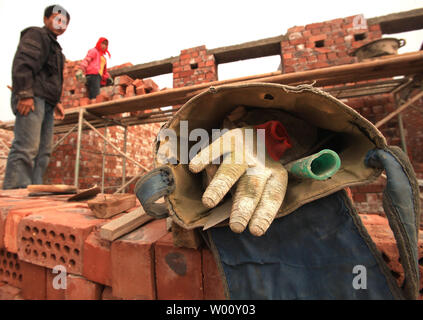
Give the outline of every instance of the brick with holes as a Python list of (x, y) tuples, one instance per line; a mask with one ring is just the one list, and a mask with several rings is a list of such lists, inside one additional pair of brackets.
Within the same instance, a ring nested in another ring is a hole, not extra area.
[(18, 241), (17, 237), (19, 224), (22, 219), (27, 216), (38, 212), (42, 212), (50, 208), (65, 206), (75, 206), (75, 204), (64, 204), (61, 202), (55, 201), (41, 200), (37, 200), (33, 199), (35, 200), (24, 201), (10, 209), (5, 220), (4, 231), (4, 243), (5, 247), (9, 252), (18, 253)]
[(154, 263), (154, 246), (155, 242), (167, 233), (165, 219), (153, 221), (114, 241), (111, 246), (112, 274), (112, 280), (113, 296), (125, 299), (133, 299), (152, 300), (156, 299)]
[(18, 255), (21, 260), (50, 268), (52, 268), (59, 264), (65, 266), (68, 272), (79, 275), (82, 275), (82, 262), (84, 242), (92, 230), (106, 221), (102, 219), (97, 219), (88, 207), (61, 207), (47, 210), (33, 214), (22, 219), (18, 229)]
[[(49, 200), (45, 200), (31, 199), (33, 200), (6, 197), (4, 198), (0, 198), (0, 248), (5, 248), (5, 240), (6, 236), (5, 232), (7, 217), (12, 209), (13, 210), (23, 209), (30, 208), (39, 207), (45, 204), (56, 204), (58, 203)], [(14, 237), (16, 239), (16, 232)]]
[(173, 238), (172, 233), (168, 233), (158, 241), (155, 246), (155, 262), (157, 278), (156, 276), (157, 294), (157, 299), (162, 300), (176, 299), (177, 300), (196, 300), (203, 299), (202, 267), (201, 260), (201, 250), (175, 247), (173, 243)]
[(10, 252), (3, 248), (0, 248), (0, 281), (3, 281), (15, 287), (22, 288), (22, 277), (21, 262), (18, 258), (18, 254)]

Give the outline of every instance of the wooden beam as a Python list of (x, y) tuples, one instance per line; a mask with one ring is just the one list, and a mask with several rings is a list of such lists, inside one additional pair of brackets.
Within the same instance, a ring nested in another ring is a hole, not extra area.
[[(211, 86), (217, 86), (229, 84), (233, 84), (261, 82), (287, 84), (291, 85), (316, 81), (315, 86), (320, 86), (354, 82), (358, 81), (413, 74), (423, 71), (423, 51), (398, 55), (387, 56), (372, 60), (358, 63), (335, 66), (300, 72), (283, 74), (276, 72), (269, 74), (217, 81), (179, 88), (165, 90), (128, 98), (89, 105), (84, 108), (97, 114), (108, 115), (126, 112), (131, 112), (173, 105), (183, 104), (191, 98), (207, 89)], [(74, 118), (79, 108), (66, 109), (66, 115)]]
[(217, 64), (221, 64), (231, 62), (268, 56), (281, 54), (281, 41), (287, 37), (280, 34), (280, 36), (253, 41), (240, 44), (212, 49), (207, 51), (208, 54), (213, 54), (215, 58)]
[(155, 61), (122, 68), (110, 71), (110, 76), (114, 77), (122, 75), (128, 75), (134, 79), (138, 78), (142, 79), (164, 74), (171, 73), (173, 72), (173, 63), (178, 61), (179, 57), (171, 57), (169, 58)]
[(378, 128), (380, 127), (391, 119), (395, 116), (402, 112), (408, 107), (418, 100), (423, 97), (423, 91), (421, 91), (412, 98), (410, 99), (400, 107), (378, 122), (377, 122), (375, 126)]
[(404, 12), (394, 13), (383, 16), (371, 18), (367, 20), (368, 25), (379, 24), (381, 28), (382, 34), (392, 34), (406, 32), (410, 31), (423, 29), (423, 8), (418, 8), (420, 9), (416, 9)]
[(28, 185), (27, 188), (28, 192), (32, 193), (33, 192), (47, 192), (52, 193), (69, 194), (73, 194), (77, 192), (77, 188), (72, 185), (68, 185), (59, 184), (55, 185)]
[(154, 218), (146, 214), (142, 207), (138, 207), (138, 208), (103, 225), (100, 229), (99, 233), (101, 238), (105, 240), (112, 241), (128, 233), (154, 219)]

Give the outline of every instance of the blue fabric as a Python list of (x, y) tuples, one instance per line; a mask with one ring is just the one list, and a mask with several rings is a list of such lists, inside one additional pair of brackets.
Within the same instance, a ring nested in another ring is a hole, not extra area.
[(35, 109), (25, 116), (23, 116), (16, 110), (17, 102), (16, 96), (12, 96), (12, 110), (16, 117), (14, 129), (14, 139), (8, 157), (3, 187), (5, 189), (26, 188), (27, 185), (34, 184), (43, 184), (43, 175), (48, 165), (52, 149), (54, 120), (54, 107), (41, 98), (35, 97), (34, 100)]
[[(228, 286), (229, 299), (393, 299), (386, 277), (382, 272), (372, 252), (360, 234), (345, 203), (344, 195), (339, 192), (304, 205), (289, 215), (275, 220), (263, 237), (254, 237), (247, 230), (240, 234), (234, 233), (227, 227), (209, 229), (209, 235), (218, 253)], [(360, 273), (353, 273), (354, 267), (360, 265), (366, 267), (366, 289), (354, 289), (353, 280)]]
[(166, 165), (152, 170), (141, 178), (137, 183), (135, 187), (135, 193), (146, 213), (151, 216), (157, 219), (167, 218), (168, 214), (168, 209), (166, 205), (161, 203), (155, 203), (155, 201), (162, 197), (171, 193), (175, 187), (171, 170)]
[(399, 218), (400, 222), (404, 227), (410, 243), (412, 243), (411, 247), (416, 269), (418, 269), (417, 263), (418, 259), (417, 244), (418, 238), (417, 240), (416, 218), (414, 213), (413, 196), (412, 188), (408, 179), (400, 163), (396, 159), (396, 158), (386, 151), (378, 149), (369, 151), (366, 157), (366, 162), (368, 165), (380, 167), (385, 169), (387, 177), (386, 187), (384, 191), (385, 195), (389, 198), (392, 205)]
[(88, 91), (89, 99), (94, 99), (98, 96), (100, 92), (101, 82), (101, 77), (98, 73), (97, 75), (86, 75), (86, 81), (87, 79), (86, 86)]
[(383, 203), (384, 209), (396, 239), (405, 275), (405, 280), (403, 284), (404, 292), (407, 299), (416, 299), (418, 295), (419, 285), (418, 248), (419, 203), (419, 193), (418, 186), (413, 169), (409, 160), (402, 150), (396, 147), (390, 147), (385, 150), (377, 149), (369, 151), (366, 156), (365, 162), (368, 166), (380, 168), (384, 168), (386, 173), (387, 179), (386, 187), (384, 191)]

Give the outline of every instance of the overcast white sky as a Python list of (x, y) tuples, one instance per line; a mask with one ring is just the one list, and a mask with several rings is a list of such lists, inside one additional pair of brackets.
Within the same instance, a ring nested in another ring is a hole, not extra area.
[[(0, 121), (15, 120), (10, 108), (10, 92), (6, 86), (11, 84), (11, 66), (18, 42), (21, 30), (29, 26), (43, 26), (43, 9), (50, 4), (60, 4), (70, 13), (71, 19), (68, 31), (58, 39), (68, 60), (78, 60), (83, 58), (88, 50), (93, 47), (100, 36), (108, 37), (111, 56), (108, 65), (112, 66), (130, 62), (134, 64), (145, 63), (178, 55), (182, 49), (205, 45), (207, 50), (285, 34), (288, 28), (359, 14), (363, 14), (365, 18), (369, 18), (423, 7), (423, 0), (297, 0), (293, 1), (279, 0), (216, 0), (212, 1), (196, 0), (123, 0), (119, 1), (99, 0), (47, 0), (0, 0), (0, 28), (2, 36), (2, 44), (0, 52)], [(219, 80), (275, 71), (279, 65), (280, 57), (271, 57), (219, 65)], [(423, 40), (423, 30), (393, 36), (407, 39), (407, 45), (400, 49), (399, 53), (418, 51)], [(160, 87), (172, 88), (172, 74), (153, 78)]]

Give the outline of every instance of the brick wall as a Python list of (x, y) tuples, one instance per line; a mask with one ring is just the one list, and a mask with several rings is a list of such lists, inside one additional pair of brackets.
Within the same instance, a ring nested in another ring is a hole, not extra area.
[[(360, 15), (349, 17), (314, 23), (303, 26), (295, 26), (287, 30), (286, 39), (281, 42), (281, 58), (284, 72), (289, 73), (357, 62), (350, 54), (353, 50), (367, 43), (382, 38), (380, 25), (367, 25)], [(217, 65), (214, 56), (207, 53), (205, 45), (181, 50), (179, 58), (173, 65), (173, 84), (175, 88), (209, 82), (218, 80)], [(402, 113), (409, 157), (419, 179), (423, 179), (423, 115), (421, 109), (423, 103), (422, 99)], [(75, 162), (76, 142), (76, 133), (66, 139), (53, 155), (46, 177), (46, 183), (73, 183)], [(80, 174), (82, 186), (87, 186), (101, 181), (101, 170), (103, 143), (93, 132), (86, 131), (83, 136), (83, 150), (81, 156), (81, 169)], [(151, 144), (159, 128), (157, 124), (130, 127), (128, 134), (128, 149), (129, 155), (147, 167), (151, 167), (152, 151)], [(115, 85), (102, 88), (101, 93), (96, 102), (104, 101), (153, 92), (160, 89), (149, 79), (132, 79), (126, 75), (116, 78)], [(345, 100), (345, 102), (374, 124), (395, 109), (393, 98), (389, 95), (378, 95)], [(88, 99), (85, 86), (74, 79), (74, 74), (78, 61), (68, 61), (65, 70), (65, 82), (62, 100), (66, 108), (82, 106), (95, 102)], [(384, 180), (379, 180), (371, 186), (352, 188), (353, 195), (360, 212), (382, 214), (381, 193), (384, 184)], [(105, 174), (107, 181), (106, 185), (120, 185), (122, 160), (115, 157), (107, 157)], [(400, 146), (398, 122), (396, 116), (380, 129), (387, 139), (388, 144)], [(122, 146), (123, 129), (119, 127), (108, 128), (108, 135), (112, 137), (118, 146)], [(127, 166), (127, 180), (140, 170), (128, 161)], [(9, 145), (13, 135), (9, 133), (5, 140)], [(107, 148), (107, 153), (116, 153), (113, 149)], [(62, 135), (55, 135), (56, 142)], [(116, 68), (131, 65), (125, 64)]]
[[(95, 184), (100, 185), (102, 180), (103, 152), (107, 155), (104, 161), (104, 180), (105, 192), (112, 192), (117, 189), (112, 187), (122, 185), (123, 163), (122, 157), (110, 156), (117, 153), (109, 144), (104, 150), (104, 140), (91, 130), (84, 130), (81, 141), (81, 150), (79, 178), (80, 188), (89, 188)], [(101, 88), (99, 96), (91, 101), (88, 97), (86, 87), (75, 78), (75, 74), (79, 61), (67, 61), (64, 71), (64, 83), (62, 101), (65, 109), (88, 105), (92, 103), (96, 103), (113, 100), (159, 91), (158, 85), (151, 79), (133, 79), (125, 74), (114, 79), (114, 85)], [(69, 135), (58, 147), (53, 154), (44, 179), (46, 184), (74, 184), (76, 156), (77, 132)], [(126, 151), (129, 157), (135, 160), (148, 169), (152, 169), (153, 156), (152, 149), (153, 142), (161, 124), (154, 124), (138, 125), (128, 127)], [(98, 129), (102, 135), (107, 136), (112, 144), (124, 151), (124, 128), (119, 126)], [(126, 182), (134, 176), (144, 171), (132, 162), (126, 159)], [(55, 142), (59, 141), (65, 134), (57, 134), (53, 137)], [(140, 115), (144, 111), (132, 112), (131, 115)], [(128, 192), (133, 189), (134, 183), (129, 186)], [(122, 115), (113, 115), (112, 118), (120, 118)], [(120, 67), (128, 66), (127, 63)]]
[(179, 57), (179, 60), (173, 64), (173, 87), (175, 88), (209, 82), (216, 81), (217, 79), (217, 66), (213, 55), (208, 54), (205, 45), (193, 48), (182, 50)]
[(350, 16), (352, 17), (343, 18), (301, 26), (296, 26), (289, 29), (286, 35), (288, 39), (281, 42), (281, 54), (282, 58), (283, 72), (288, 73), (351, 63), (355, 62), (356, 58), (348, 55), (355, 49), (374, 40), (380, 39), (382, 35), (379, 25), (368, 26), (360, 20), (361, 16)]
[[(380, 25), (367, 25), (360, 15), (348, 17), (301, 26), (295, 26), (287, 30), (287, 39), (281, 42), (281, 56), (284, 73), (296, 72), (358, 62), (357, 58), (350, 55), (355, 49), (372, 41), (382, 38)], [(423, 105), (423, 98), (415, 104), (415, 108), (410, 107), (403, 114), (404, 129), (408, 150), (408, 155), (419, 179), (423, 177), (422, 147), (423, 143), (423, 115), (420, 110)], [(387, 94), (348, 99), (345, 102), (374, 124), (396, 109), (392, 95)], [(359, 212), (383, 214), (382, 201), (382, 192), (385, 182), (382, 178), (370, 185), (352, 188), (353, 198)], [(397, 117), (395, 117), (379, 129), (386, 138), (389, 145), (401, 146), (400, 136)]]

